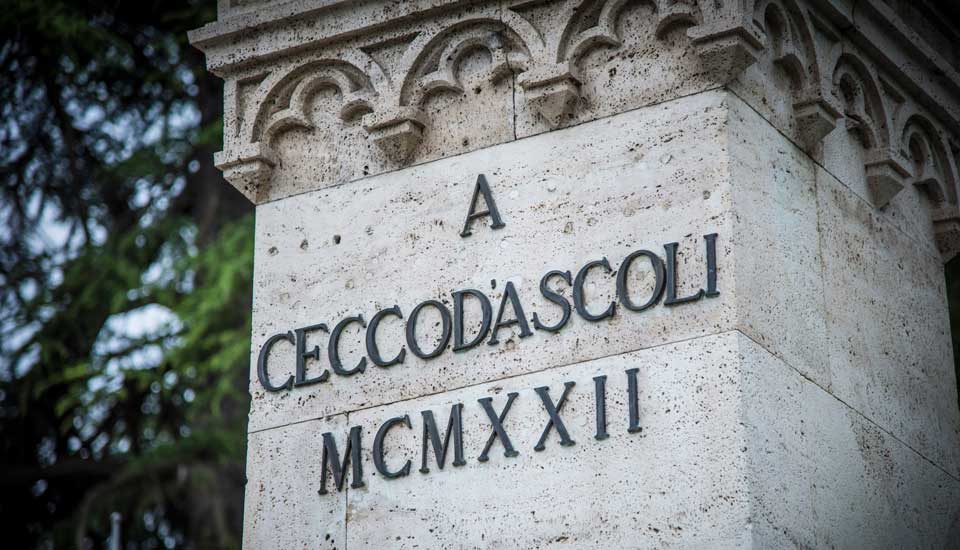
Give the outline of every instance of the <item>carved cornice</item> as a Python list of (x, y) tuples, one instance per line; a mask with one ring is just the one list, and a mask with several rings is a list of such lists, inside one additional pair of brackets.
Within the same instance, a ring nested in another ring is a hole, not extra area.
[[(427, 107), (436, 94), (460, 95), (468, 103), (473, 94), (460, 72), (465, 61), (481, 55), (483, 69), (470, 80), (513, 89), (513, 131), (477, 141), (487, 145), (597, 118), (684, 94), (726, 85), (815, 158), (823, 158), (829, 148), (848, 147), (858, 155), (868, 201), (883, 209), (906, 186), (915, 186), (928, 196), (936, 243), (946, 258), (960, 251), (960, 212), (956, 198), (960, 165), (960, 76), (884, 4), (866, 1), (858, 16), (842, 0), (557, 0), (474, 2), (447, 0), (413, 0), (408, 2), (315, 0), (272, 2), (221, 0), (219, 21), (192, 33), (191, 40), (208, 54), (209, 67), (225, 79), (224, 150), (215, 157), (226, 178), (255, 202), (277, 197), (269, 189), (283, 155), (274, 148), (277, 137), (293, 129), (312, 131), (322, 125), (328, 139), (356, 149), (329, 157), (333, 164), (350, 164), (349, 155), (362, 156), (363, 174), (380, 172), (470, 149), (467, 142), (423, 152), (423, 143), (446, 124), (476, 124), (462, 112), (437, 112)], [(328, 119), (317, 120), (314, 96), (325, 90)], [(624, 85), (611, 79), (618, 72), (634, 75)], [(351, 178), (349, 174), (318, 183), (316, 187)], [(603, 67), (609, 82), (601, 81), (597, 67)]]

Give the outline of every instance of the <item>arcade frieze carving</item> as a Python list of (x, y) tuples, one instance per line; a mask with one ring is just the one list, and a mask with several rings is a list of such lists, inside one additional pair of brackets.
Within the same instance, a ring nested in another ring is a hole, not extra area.
[[(638, 30), (624, 22), (623, 13), (640, 8), (653, 48), (676, 49), (685, 66), (665, 70), (684, 71), (704, 82), (701, 88), (742, 85), (759, 91), (742, 99), (761, 108), (783, 104), (783, 119), (775, 124), (816, 159), (825, 136), (842, 131), (860, 154), (868, 199), (877, 208), (884, 208), (905, 186), (917, 186), (929, 199), (938, 245), (946, 258), (956, 253), (960, 235), (960, 211), (957, 206), (958, 150), (954, 121), (938, 119), (900, 85), (896, 79), (843, 37), (843, 32), (801, 0), (746, 0), (741, 2), (690, 0), (540, 0), (474, 4), (433, 14), (431, 21), (398, 25), (264, 63), (232, 70), (225, 77), (225, 143), (216, 160), (229, 181), (257, 201), (280, 160), (274, 147), (277, 137), (294, 128), (310, 129), (317, 124), (313, 96), (326, 90), (335, 124), (363, 129), (344, 138), (351, 146), (373, 148), (392, 169), (416, 162), (425, 136), (435, 129), (437, 114), (428, 115), (424, 106), (432, 95), (444, 92), (472, 95), (459, 74), (463, 59), (480, 54), (486, 62), (482, 80), (494, 84), (512, 80), (515, 101), (539, 119), (543, 131), (597, 118), (597, 111), (587, 113), (583, 106), (608, 104), (607, 114), (641, 106), (628, 92), (612, 88), (587, 95), (586, 58), (598, 50), (610, 53), (610, 60)], [(624, 70), (632, 63), (656, 62), (658, 52), (647, 49), (617, 58)], [(359, 134), (367, 143), (351, 143)]]

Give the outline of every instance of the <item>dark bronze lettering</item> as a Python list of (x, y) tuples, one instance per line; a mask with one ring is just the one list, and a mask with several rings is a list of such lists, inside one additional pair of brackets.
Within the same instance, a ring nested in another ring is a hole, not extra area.
[[(499, 343), (497, 336), (499, 330), (504, 327), (510, 326), (514, 324), (519, 324), (521, 330), (519, 335), (522, 339), (533, 334), (530, 330), (521, 304), (515, 288), (512, 282), (508, 281), (505, 286), (495, 323), (493, 327), (491, 337), (488, 342), (489, 345), (495, 345)], [(513, 308), (514, 318), (504, 321), (502, 319), (508, 300)]]
[[(463, 229), (460, 234), (461, 237), (466, 237), (472, 234), (471, 225), (473, 220), (490, 215), (492, 222), (491, 229), (498, 229), (504, 227), (505, 225), (500, 216), (488, 184), (484, 175), (480, 174), (477, 179), (470, 205)], [(487, 209), (482, 211), (476, 211), (478, 200), (481, 194), (486, 205)]]
[(706, 297), (718, 297), (720, 293), (717, 287), (717, 267), (716, 244), (717, 234), (713, 233), (704, 236), (706, 243), (707, 275), (707, 288), (705, 294)]
[(371, 319), (368, 325), (366, 335), (366, 344), (367, 354), (374, 365), (381, 367), (388, 367), (396, 364), (403, 363), (406, 351), (403, 345), (395, 357), (390, 360), (384, 360), (381, 355), (376, 340), (376, 331), (381, 320), (389, 314), (402, 319), (403, 316), (398, 305), (394, 305), (393, 307), (382, 310), (376, 313)]
[[(478, 345), (485, 337), (490, 328), (492, 309), (491, 303), (484, 293), (478, 290), (473, 289), (459, 290), (452, 293), (454, 302), (453, 308), (454, 310), (453, 325), (454, 341), (453, 352), (460, 352)], [(469, 342), (464, 343), (464, 297), (468, 295), (472, 296), (480, 301), (482, 312), (482, 321), (480, 329), (477, 335)]]
[(374, 463), (377, 471), (384, 477), (390, 479), (407, 476), (411, 467), (411, 460), (408, 459), (400, 470), (394, 471), (390, 471), (386, 465), (383, 446), (383, 441), (388, 431), (397, 424), (405, 424), (407, 428), (412, 428), (409, 416), (405, 416), (392, 418), (383, 423), (377, 432), (374, 441), (372, 450)]
[(549, 395), (549, 388), (546, 386), (535, 388), (535, 392), (539, 395), (549, 418), (548, 422), (543, 431), (537, 443), (534, 447), (534, 451), (541, 451), (545, 449), (545, 442), (552, 428), (555, 428), (560, 438), (560, 446), (573, 446), (575, 443), (570, 437), (559, 415), (570, 391), (575, 384), (572, 380), (564, 383), (564, 390), (559, 400), (555, 406)]
[[(664, 290), (665, 282), (665, 268), (662, 260), (653, 252), (646, 250), (638, 250), (627, 256), (621, 264), (617, 274), (617, 291), (621, 304), (630, 311), (642, 311), (654, 305), (659, 301)], [(633, 261), (642, 256), (649, 260), (654, 271), (655, 281), (653, 292), (648, 301), (639, 306), (634, 304), (629, 296), (629, 291), (627, 282), (629, 270)]]
[(351, 488), (359, 488), (365, 485), (362, 479), (361, 442), (361, 426), (354, 426), (350, 430), (342, 462), (333, 436), (329, 431), (323, 434), (322, 466), (320, 495), (328, 494), (327, 487), (327, 478), (328, 466), (332, 472), (337, 492), (342, 490), (348, 463), (352, 466), (352, 477)]
[(603, 440), (609, 437), (606, 426), (605, 386), (606, 376), (602, 375), (593, 378), (595, 385), (596, 432), (595, 437), (596, 440)]
[(343, 331), (350, 323), (358, 323), (365, 329), (367, 326), (361, 315), (355, 316), (342, 319), (333, 329), (328, 345), (328, 356), (331, 367), (336, 374), (344, 376), (350, 376), (355, 374), (364, 372), (366, 367), (366, 357), (362, 357), (356, 366), (351, 369), (344, 369), (339, 354), (339, 341)]
[(696, 301), (702, 298), (704, 294), (704, 290), (702, 288), (693, 294), (685, 297), (677, 297), (678, 276), (677, 273), (677, 251), (678, 243), (675, 242), (664, 245), (666, 253), (666, 298), (664, 302), (664, 306), (672, 306), (684, 303)]
[(587, 310), (584, 293), (584, 285), (586, 277), (590, 270), (596, 267), (604, 267), (607, 273), (613, 272), (606, 257), (601, 260), (596, 260), (589, 262), (582, 267), (576, 276), (574, 283), (573, 294), (575, 308), (580, 316), (588, 321), (595, 322), (613, 316), (615, 311), (615, 302), (611, 302), (607, 309), (602, 313), (596, 315), (592, 314)]
[(537, 313), (535, 312), (532, 319), (534, 327), (538, 330), (543, 330), (551, 332), (557, 332), (562, 329), (569, 320), (571, 313), (571, 306), (569, 302), (565, 297), (549, 288), (548, 283), (552, 277), (560, 277), (566, 282), (568, 286), (572, 285), (572, 276), (570, 271), (565, 271), (553, 270), (544, 275), (541, 280), (539, 285), (541, 293), (547, 300), (560, 306), (562, 310), (562, 316), (559, 322), (554, 325), (550, 326), (543, 324), (540, 320)]
[[(448, 307), (438, 300), (427, 300), (415, 306), (405, 325), (405, 346), (402, 342), (392, 358), (384, 358), (378, 346), (377, 333), (381, 321), (390, 316), (403, 320), (404, 316), (398, 305), (378, 311), (371, 319), (368, 326), (362, 315), (344, 318), (332, 328), (327, 346), (330, 369), (322, 368), (311, 378), (308, 373), (310, 359), (320, 361), (321, 346), (309, 346), (307, 340), (313, 331), (329, 332), (323, 322), (272, 335), (261, 347), (257, 362), (257, 378), (266, 391), (277, 392), (330, 380), (330, 370), (343, 377), (365, 372), (367, 360), (381, 368), (403, 363), (408, 350), (421, 359), (431, 359), (443, 353), (453, 336), (453, 352), (461, 352), (477, 346), (486, 338), (489, 345), (499, 345), (499, 330), (517, 324), (520, 339), (533, 335), (515, 284), (507, 280), (495, 318), (493, 314), (491, 298), (478, 289), (453, 291), (453, 315)], [(627, 310), (640, 312), (663, 302), (666, 307), (719, 296), (718, 280), (717, 233), (705, 234), (706, 286), (687, 296), (679, 296), (678, 253), (679, 242), (664, 244), (665, 257), (661, 258), (649, 250), (637, 250), (629, 254), (614, 272), (607, 258), (587, 262), (573, 277), (571, 271), (552, 270), (542, 276), (538, 287), (545, 300), (558, 307), (561, 314), (555, 324), (547, 324), (537, 311), (531, 317), (534, 329), (557, 333), (568, 324), (574, 309), (584, 320), (596, 322), (616, 315), (617, 301)], [(591, 272), (600, 269), (614, 275), (617, 296), (601, 313), (590, 312), (585, 287)], [(272, 348), (283, 339), (295, 346), (295, 373), (276, 386), (270, 379), (268, 364)], [(365, 350), (353, 368), (345, 368), (340, 357), (340, 342), (344, 332), (353, 322), (365, 328)], [(652, 291), (647, 300), (637, 304), (643, 296), (631, 296), (630, 271), (639, 258), (649, 260), (654, 276)], [(417, 339), (418, 322), (423, 308), (434, 307), (440, 316), (440, 333), (437, 342), (427, 350), (422, 349)], [(484, 176), (479, 176), (466, 226), (468, 233), (471, 217), (490, 215), (499, 221)], [(475, 320), (467, 321), (465, 307), (469, 301), (468, 296), (479, 301), (482, 316), (478, 327)], [(571, 289), (572, 301), (561, 293), (563, 284), (550, 285), (556, 279), (562, 279)], [(490, 208), (490, 212), (475, 212), (481, 193)], [(605, 384), (597, 380), (597, 391), (605, 392)], [(478, 331), (472, 334), (467, 326), (470, 321)], [(598, 424), (598, 437), (607, 434)], [(496, 289), (499, 282), (491, 279), (491, 286)], [(512, 309), (512, 315), (505, 314), (508, 304)], [(606, 411), (598, 409), (598, 416)]]
[(423, 420), (422, 459), (420, 473), (429, 473), (428, 462), (428, 445), (432, 445), (438, 469), (443, 469), (451, 437), (453, 437), (454, 455), (453, 466), (460, 466), (465, 465), (462, 436), (462, 425), (461, 412), (463, 405), (459, 403), (452, 406), (445, 435), (442, 442), (432, 411), (428, 410), (421, 412)]
[(628, 433), (636, 433), (641, 431), (639, 424), (639, 402), (637, 377), (638, 367), (625, 371), (628, 377), (628, 394), (629, 420)]
[[(451, 323), (450, 314), (446, 307), (440, 302), (435, 300), (427, 300), (417, 305), (411, 313), (406, 326), (406, 336), (407, 344), (411, 352), (416, 356), (423, 359), (433, 358), (439, 355), (444, 349), (449, 341), (451, 329)], [(439, 311), (441, 317), (442, 327), (441, 337), (436, 347), (431, 352), (423, 352), (418, 343), (416, 337), (416, 323), (423, 308), (429, 306), (433, 307)]]
[(499, 438), (504, 448), (504, 457), (515, 457), (519, 454), (514, 448), (502, 424), (506, 417), (514, 401), (518, 394), (515, 392), (509, 392), (507, 401), (502, 412), (498, 415), (493, 409), (491, 403), (493, 398), (485, 397), (478, 400), (486, 413), (491, 423), (493, 430), (486, 443), (478, 459), (479, 462), (485, 462), (489, 460), (488, 454), (495, 440)]
[(294, 384), (294, 378), (292, 375), (282, 384), (278, 386), (273, 386), (269, 379), (267, 367), (267, 362), (270, 351), (274, 344), (281, 340), (286, 340), (296, 346), (296, 340), (292, 332), (274, 334), (266, 341), (260, 351), (258, 358), (258, 367), (257, 372), (259, 381), (266, 391), (270, 392), (274, 392), (291, 389)]
[(316, 377), (311, 379), (306, 379), (306, 359), (312, 358), (319, 361), (320, 355), (320, 350), (319, 346), (315, 346), (311, 351), (306, 352), (306, 336), (309, 332), (317, 330), (328, 332), (327, 326), (322, 323), (298, 329), (295, 329), (296, 339), (296, 379), (293, 386), (298, 387), (326, 381), (330, 375), (329, 371), (324, 369), (322, 373)]

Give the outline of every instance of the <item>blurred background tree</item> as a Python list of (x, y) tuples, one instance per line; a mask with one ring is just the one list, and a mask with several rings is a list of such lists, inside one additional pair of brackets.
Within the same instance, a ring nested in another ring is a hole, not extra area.
[(0, 15), (0, 353), (0, 511), (3, 548), (105, 548), (113, 511), (121, 512), (124, 548), (238, 548), (242, 520), (252, 264), (252, 206), (221, 179), (211, 160), (221, 141), (221, 82), (205, 71), (202, 55), (186, 43), (186, 31), (215, 19), (215, 1), (100, 1), (16, 0), (4, 3)]

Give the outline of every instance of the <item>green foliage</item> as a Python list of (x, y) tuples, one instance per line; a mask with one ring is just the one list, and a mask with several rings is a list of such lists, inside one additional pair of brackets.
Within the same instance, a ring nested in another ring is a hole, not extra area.
[(213, 19), (213, 3), (185, 0), (152, 3), (39, 1), (8, 2), (0, 12), (0, 204), (0, 506), (5, 548), (104, 547), (113, 511), (122, 513), (122, 539), (128, 548), (229, 548), (238, 546), (241, 519), (248, 380), (252, 259), (252, 216), (249, 204), (225, 183), (211, 163), (222, 137), (221, 84), (204, 70), (202, 56), (186, 43), (186, 31)]
[[(249, 359), (249, 302), (252, 267), (252, 224), (249, 216), (224, 227), (216, 240), (196, 254), (182, 256), (168, 282), (150, 289), (154, 303), (166, 305), (175, 313), (181, 328), (173, 332), (176, 342), (168, 345), (162, 359), (155, 369), (134, 370), (125, 374), (133, 393), (150, 393), (158, 403), (174, 404), (181, 416), (176, 423), (170, 423), (161, 415), (143, 415), (141, 430), (154, 436), (144, 439), (142, 450), (109, 479), (90, 490), (72, 522), (78, 540), (99, 529), (106, 535), (109, 527), (104, 518), (117, 509), (118, 498), (129, 503), (122, 509), (134, 511), (128, 517), (160, 516), (164, 506), (186, 502), (213, 515), (191, 526), (192, 543), (201, 547), (237, 547), (237, 533), (231, 530), (226, 516), (231, 510), (224, 500), (242, 481), (242, 463), (245, 447), (245, 431), (236, 422), (247, 410), (245, 366)], [(137, 532), (140, 525), (132, 522), (127, 536), (137, 539), (150, 537), (148, 531)], [(240, 512), (240, 507), (232, 503), (234, 516)], [(184, 281), (194, 281), (185, 292)], [(106, 392), (95, 403), (111, 397)]]

